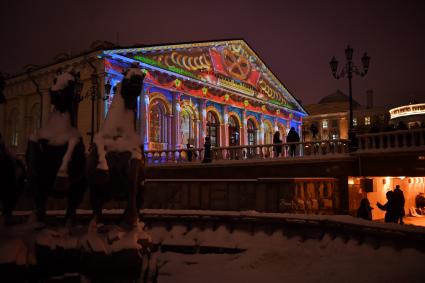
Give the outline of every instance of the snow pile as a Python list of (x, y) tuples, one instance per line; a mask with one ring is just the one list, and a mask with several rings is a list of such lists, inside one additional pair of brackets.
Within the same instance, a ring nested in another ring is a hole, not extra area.
[[(356, 241), (350, 240), (346, 242), (342, 239), (325, 235), (322, 240), (304, 240), (298, 237), (287, 238), (280, 231), (269, 235), (260, 230), (252, 235), (246, 232), (231, 233), (232, 241), (245, 245), (248, 251), (236, 254), (199, 254), (191, 255), (172, 253), (157, 254), (159, 265), (159, 282), (199, 282), (200, 277), (204, 283), (211, 282), (271, 282), (354, 282), (423, 282), (423, 263), (425, 259), (425, 254), (411, 249), (405, 249), (398, 251), (392, 248), (384, 247), (376, 249), (370, 245), (361, 245)], [(211, 240), (214, 235), (210, 235)]]
[[(106, 118), (98, 134), (97, 133), (94, 140), (97, 147), (99, 158), (99, 163), (97, 168), (103, 170), (109, 170), (105, 156), (107, 151), (114, 151), (123, 152), (128, 151), (132, 154), (131, 158), (141, 160), (142, 156), (140, 145), (141, 145), (141, 139), (134, 129), (134, 111), (125, 108), (124, 101), (121, 95), (115, 95), (112, 102)], [(117, 94), (121, 94), (121, 82), (117, 87)]]
[(67, 87), (70, 81), (75, 81), (74, 75), (73, 77), (70, 73), (71, 72), (64, 72), (56, 77), (56, 81), (54, 85), (51, 88), (52, 91), (58, 91), (63, 89)]
[(81, 245), (80, 242), (79, 237), (71, 234), (69, 230), (65, 228), (56, 230), (47, 228), (40, 231), (36, 236), (36, 243), (41, 246), (45, 246), (50, 248), (51, 250), (55, 250), (56, 248), (71, 249), (80, 249)]
[(348, 215), (326, 215), (304, 214), (280, 213), (269, 213), (254, 211), (229, 211), (207, 210), (183, 210), (161, 209), (144, 209), (141, 211), (143, 215), (166, 216), (208, 216), (222, 218), (241, 218), (239, 219), (247, 218), (270, 219), (303, 222), (315, 222), (326, 221), (332, 223), (338, 223), (374, 228), (380, 228), (391, 231), (401, 231), (410, 232), (425, 233), (425, 227), (410, 225), (401, 225), (394, 223), (384, 223), (366, 220)]
[(49, 114), (48, 120), (44, 126), (39, 130), (38, 134), (29, 138), (33, 141), (37, 141), (40, 139), (47, 139), (51, 145), (64, 145), (69, 141), (73, 139), (79, 139), (81, 135), (80, 134), (77, 128), (71, 126), (70, 115), (68, 112), (62, 113), (56, 110), (55, 110)]
[(125, 78), (129, 79), (130, 78), (134, 75), (138, 75), (142, 77), (144, 76), (143, 72), (137, 67), (133, 67), (132, 65), (131, 69), (130, 67), (127, 73), (126, 72)]
[(91, 253), (102, 253), (107, 255), (124, 250), (142, 250), (142, 243), (149, 243), (152, 241), (150, 236), (143, 231), (143, 224), (139, 223), (137, 227), (129, 231), (125, 230), (118, 226), (112, 225), (99, 228), (100, 232), (89, 230), (87, 234), (81, 238), (82, 247), (84, 251)]

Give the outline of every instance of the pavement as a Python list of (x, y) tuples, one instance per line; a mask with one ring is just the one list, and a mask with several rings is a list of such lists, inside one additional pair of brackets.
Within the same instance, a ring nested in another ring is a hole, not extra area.
[(417, 226), (421, 226), (425, 227), (425, 216), (421, 217), (421, 216), (416, 217), (410, 216), (406, 216), (408, 217), (404, 217), (404, 220), (405, 224), (415, 225)]

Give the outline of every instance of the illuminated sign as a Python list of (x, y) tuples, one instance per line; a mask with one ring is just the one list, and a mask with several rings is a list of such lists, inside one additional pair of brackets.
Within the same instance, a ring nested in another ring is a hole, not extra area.
[(404, 106), (399, 107), (391, 109), (389, 111), (391, 118), (392, 119), (400, 117), (425, 114), (425, 103), (421, 103), (423, 104), (416, 104)]
[(232, 80), (230, 80), (218, 79), (218, 84), (219, 86), (223, 86), (230, 89), (235, 90), (248, 95), (253, 96), (254, 96), (255, 91), (247, 87)]
[(287, 103), (285, 99), (282, 95), (282, 94), (277, 91), (266, 82), (265, 80), (261, 79), (260, 80), (258, 84), (258, 87), (267, 95), (270, 100), (274, 101), (274, 104), (285, 104)]

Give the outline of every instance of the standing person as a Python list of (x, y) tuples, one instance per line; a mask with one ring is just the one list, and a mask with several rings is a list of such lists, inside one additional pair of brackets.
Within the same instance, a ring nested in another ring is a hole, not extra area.
[(399, 185), (396, 185), (395, 189), (394, 189), (393, 193), (395, 216), (395, 222), (397, 223), (404, 224), (403, 219), (403, 218), (405, 215), (404, 207), (405, 203), (405, 200), (403, 191), (401, 190)]
[[(296, 132), (294, 127), (291, 127), (290, 131), (288, 133), (287, 138), (287, 142), (290, 143), (295, 143), (300, 141), (300, 138), (297, 132)], [(291, 144), (290, 147), (290, 156), (293, 157), (295, 156), (296, 152), (297, 145), (295, 144)]]
[(187, 157), (189, 162), (193, 161), (192, 160), (193, 152), (193, 146), (188, 142), (186, 146), (187, 148)]
[(394, 208), (394, 193), (393, 191), (389, 191), (386, 193), (387, 203), (383, 205), (378, 202), (377, 203), (378, 208), (384, 211), (386, 211), (385, 216), (385, 222), (395, 223)]
[(357, 216), (358, 218), (362, 218), (366, 220), (372, 220), (372, 209), (373, 209), (370, 205), (370, 203), (367, 197), (361, 200), (360, 205), (357, 211)]
[[(280, 133), (281, 132), (277, 131), (274, 133), (273, 140), (273, 144), (281, 144), (282, 142), (282, 140), (280, 138)], [(275, 154), (275, 157), (279, 157), (281, 153), (282, 147), (281, 145), (276, 145), (272, 147)]]

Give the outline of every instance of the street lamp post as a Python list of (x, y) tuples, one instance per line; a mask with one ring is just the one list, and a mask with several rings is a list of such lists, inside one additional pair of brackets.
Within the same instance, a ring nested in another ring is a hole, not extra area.
[(337, 60), (334, 55), (329, 63), (331, 68), (332, 74), (334, 78), (338, 79), (347, 76), (349, 83), (349, 128), (348, 132), (349, 142), (349, 150), (353, 151), (357, 150), (357, 142), (356, 133), (354, 129), (353, 120), (353, 109), (352, 86), (352, 80), (353, 74), (355, 74), (363, 77), (367, 74), (369, 66), (370, 58), (365, 51), (361, 59), (363, 68), (363, 71), (361, 71), (356, 67), (352, 61), (353, 55), (353, 49), (348, 45), (345, 51), (347, 61), (345, 65), (339, 74), (337, 74), (338, 64)]
[(90, 145), (93, 145), (94, 139), (94, 132), (95, 134), (94, 126), (95, 104), (96, 100), (100, 99), (100, 100), (104, 101), (109, 99), (109, 95), (111, 88), (111, 84), (109, 79), (105, 85), (105, 95), (104, 97), (98, 94), (98, 75), (94, 72), (91, 76), (91, 83), (92, 85), (90, 94), (91, 104), (91, 129), (89, 133), (90, 137)]

